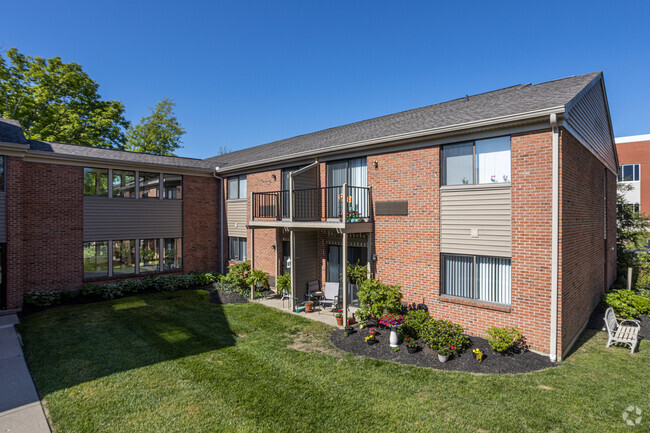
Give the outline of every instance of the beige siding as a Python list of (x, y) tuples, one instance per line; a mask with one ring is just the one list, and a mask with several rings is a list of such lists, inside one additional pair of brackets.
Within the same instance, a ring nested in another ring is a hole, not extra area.
[(85, 197), (83, 206), (84, 216), (84, 241), (103, 240), (112, 240), (142, 238), (182, 237), (182, 200), (160, 200), (156, 199), (146, 200), (97, 198), (99, 197)]
[(613, 171), (617, 173), (616, 158), (614, 150), (614, 138), (611, 132), (607, 108), (602, 80), (598, 80), (591, 88), (581, 96), (569, 110), (567, 116), (570, 124), (593, 152)]
[(292, 269), (295, 273), (295, 282), (296, 286), (294, 292), (301, 303), (305, 298), (306, 288), (308, 281), (320, 280), (320, 269), (318, 257), (318, 240), (317, 231), (312, 230), (310, 231), (296, 231), (295, 238), (296, 243), (295, 248), (295, 259), (292, 264)]
[(232, 200), (227, 200), (226, 206), (227, 228), (228, 231), (227, 236), (232, 237), (247, 237), (247, 232), (246, 228), (247, 222), (247, 199), (234, 199)]
[[(511, 203), (510, 186), (501, 186), (485, 185), (487, 186), (465, 187), (448, 189), (442, 188), (440, 195), (440, 249), (442, 253), (451, 253), (496, 256), (511, 257)], [(478, 232), (478, 237), (472, 237), (472, 230)]]
[(6, 215), (6, 192), (0, 192), (0, 243), (4, 243), (7, 241), (6, 228), (7, 224)]

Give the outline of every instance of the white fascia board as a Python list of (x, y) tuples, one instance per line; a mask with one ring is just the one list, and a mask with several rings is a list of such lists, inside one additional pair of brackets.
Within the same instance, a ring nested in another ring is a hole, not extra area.
[(615, 138), (615, 143), (617, 144), (624, 143), (637, 142), (646, 141), (650, 141), (650, 134), (646, 134), (642, 135), (635, 135), (631, 136), (619, 137)]

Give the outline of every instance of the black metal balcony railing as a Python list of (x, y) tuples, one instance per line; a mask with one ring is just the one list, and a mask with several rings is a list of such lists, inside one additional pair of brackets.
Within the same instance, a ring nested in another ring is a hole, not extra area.
[(336, 220), (343, 221), (343, 213), (347, 203), (346, 222), (353, 222), (369, 221), (371, 214), (370, 210), (369, 187), (347, 187), (347, 196), (344, 197), (344, 186), (299, 189), (293, 191), (293, 219), (291, 214), (290, 191), (286, 190), (270, 192), (252, 192), (252, 214), (253, 220), (266, 219), (304, 221), (321, 221)]

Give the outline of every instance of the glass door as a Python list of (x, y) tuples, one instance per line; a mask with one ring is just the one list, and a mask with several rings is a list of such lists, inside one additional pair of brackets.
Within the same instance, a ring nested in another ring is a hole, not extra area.
[(327, 164), (327, 187), (334, 187), (328, 189), (328, 218), (338, 218), (342, 216), (343, 200), (349, 200), (349, 210), (357, 210), (362, 215), (366, 215), (367, 198), (357, 190), (349, 191), (348, 197), (342, 197), (342, 184), (347, 183), (349, 187), (367, 187), (367, 175), (366, 158), (358, 158), (342, 161), (331, 162)]
[[(328, 252), (327, 275), (327, 282), (338, 282), (342, 288), (342, 275), (343, 271), (342, 266), (342, 247), (337, 245), (328, 245)], [(363, 266), (367, 264), (367, 247), (348, 247), (348, 264), (359, 264)], [(358, 289), (353, 285), (349, 283), (347, 285), (349, 304), (353, 306), (359, 306)], [(343, 295), (341, 289), (339, 291), (339, 296)]]
[(290, 246), (290, 242), (288, 241), (283, 241), (282, 244), (282, 255), (283, 253), (282, 262), (282, 274), (291, 272)]

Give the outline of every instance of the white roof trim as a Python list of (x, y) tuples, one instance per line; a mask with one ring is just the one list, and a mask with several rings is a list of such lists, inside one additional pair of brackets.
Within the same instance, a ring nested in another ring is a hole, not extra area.
[(646, 134), (642, 135), (635, 135), (631, 136), (619, 137), (615, 138), (615, 143), (617, 144), (622, 143), (635, 142), (646, 141), (650, 141), (650, 134)]

